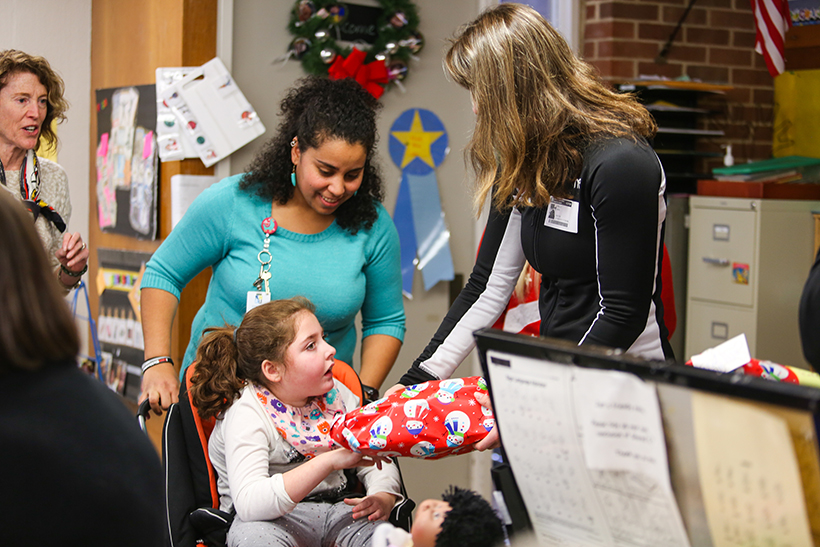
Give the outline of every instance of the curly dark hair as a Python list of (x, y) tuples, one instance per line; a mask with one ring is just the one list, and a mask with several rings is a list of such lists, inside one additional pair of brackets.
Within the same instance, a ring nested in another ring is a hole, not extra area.
[(490, 505), (485, 499), (475, 492), (455, 486), (450, 486), (449, 490), (442, 495), (442, 499), (452, 507), (446, 514), (441, 526), (441, 530), (436, 537), (435, 547), (456, 547), (467, 545), (474, 547), (494, 547), (502, 544), (504, 540), (504, 534), (502, 522)]
[(384, 199), (383, 183), (379, 169), (375, 162), (376, 130), (376, 114), (381, 104), (353, 79), (333, 80), (317, 77), (308, 77), (299, 80), (288, 92), (280, 104), (281, 122), (277, 131), (247, 168), (239, 187), (256, 191), (259, 196), (285, 204), (293, 197), (294, 188), (289, 180), (292, 168), (290, 143), (296, 136), (301, 153), (310, 148), (318, 148), (329, 139), (341, 139), (351, 144), (360, 144), (368, 151), (361, 185), (355, 196), (351, 197), (336, 210), (335, 219), (339, 226), (354, 234), (361, 228), (370, 229), (377, 218), (376, 204)]

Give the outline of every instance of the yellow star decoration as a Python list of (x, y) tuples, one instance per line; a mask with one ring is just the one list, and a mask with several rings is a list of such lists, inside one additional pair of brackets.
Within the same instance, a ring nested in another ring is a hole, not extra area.
[(415, 109), (413, 120), (409, 131), (395, 131), (390, 133), (400, 142), (406, 146), (404, 156), (402, 162), (401, 169), (407, 166), (414, 158), (418, 157), (433, 168), (436, 167), (432, 157), (430, 147), (440, 136), (444, 134), (444, 131), (431, 131), (425, 132), (419, 115), (419, 111)]

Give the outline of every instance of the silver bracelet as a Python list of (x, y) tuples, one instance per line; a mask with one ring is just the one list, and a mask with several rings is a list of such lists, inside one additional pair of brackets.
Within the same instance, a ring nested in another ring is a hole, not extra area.
[(173, 362), (170, 356), (161, 356), (146, 360), (141, 366), (142, 373), (144, 374), (146, 370), (154, 366), (164, 363), (169, 363), (173, 366)]

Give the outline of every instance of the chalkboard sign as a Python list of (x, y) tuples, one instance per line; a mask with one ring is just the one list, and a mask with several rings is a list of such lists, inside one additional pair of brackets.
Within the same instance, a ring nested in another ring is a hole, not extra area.
[(377, 23), (383, 12), (383, 8), (377, 7), (365, 6), (347, 3), (345, 6), (348, 12), (346, 19), (339, 25), (340, 37), (341, 40), (351, 42), (364, 42), (368, 44), (375, 43), (378, 33)]

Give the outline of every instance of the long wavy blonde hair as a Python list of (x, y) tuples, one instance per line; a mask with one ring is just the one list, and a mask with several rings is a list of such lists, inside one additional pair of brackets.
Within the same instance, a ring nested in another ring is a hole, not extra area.
[(580, 175), (584, 147), (596, 137), (608, 135), (632, 138), (652, 137), (657, 129), (654, 120), (632, 95), (616, 93), (600, 80), (594, 68), (575, 56), (562, 36), (533, 8), (520, 4), (504, 3), (485, 10), (477, 19), (463, 27), (451, 41), (444, 59), (445, 72), (458, 84), (470, 91), (477, 114), (476, 128), (464, 154), (476, 173), (476, 206), (480, 209), (489, 193), (493, 193), (493, 205), (499, 209), (515, 206), (546, 206), (551, 196), (566, 197), (568, 188), (565, 183)]

